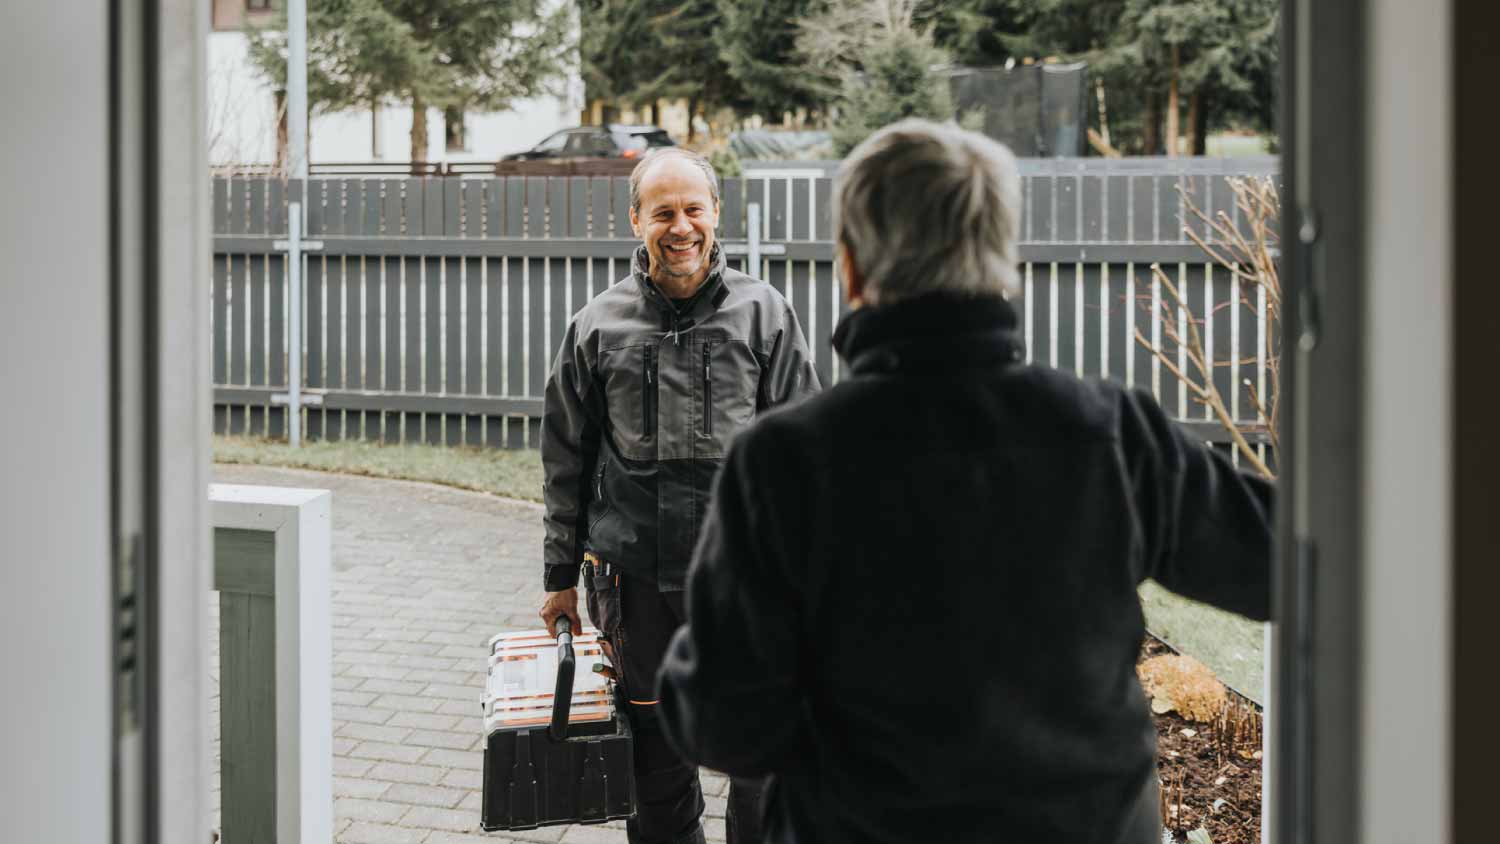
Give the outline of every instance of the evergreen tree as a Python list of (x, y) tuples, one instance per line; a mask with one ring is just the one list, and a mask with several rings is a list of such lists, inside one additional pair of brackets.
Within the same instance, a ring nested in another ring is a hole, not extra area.
[(756, 3), (737, 0), (719, 0), (721, 23), (716, 32), (718, 47), (729, 73), (744, 92), (744, 106), (771, 120), (786, 112), (804, 108), (816, 111), (826, 108), (828, 102), (819, 84), (825, 75), (799, 62), (795, 50), (797, 22), (824, 8), (822, 0), (762, 0)]
[[(721, 55), (715, 35), (722, 24), (720, 5), (715, 0), (580, 0), (583, 74), (589, 99), (619, 100), (636, 106), (653, 104), (659, 99), (687, 98), (692, 116), (703, 110), (736, 105), (742, 96)], [(689, 121), (689, 140), (694, 129)]]
[[(413, 106), (412, 161), (427, 159), (426, 108), (434, 106), (459, 112), (467, 108), (504, 109), (513, 100), (553, 91), (567, 61), (569, 6), (547, 13), (539, 0), (323, 0), (309, 7), (307, 21), (309, 113), (338, 111), (353, 107), (374, 107), (386, 102), (405, 102)], [(286, 21), (284, 8), (273, 25), (249, 31), (251, 60), (276, 91), (285, 92)]]
[(824, 96), (834, 97), (839, 109), (832, 133), (836, 153), (842, 156), (883, 126), (912, 116), (945, 121), (955, 116), (947, 78), (942, 69), (949, 59), (946, 53), (935, 46), (930, 30), (915, 25), (915, 0), (832, 0), (818, 13), (798, 22), (797, 56), (808, 71), (808, 84)]

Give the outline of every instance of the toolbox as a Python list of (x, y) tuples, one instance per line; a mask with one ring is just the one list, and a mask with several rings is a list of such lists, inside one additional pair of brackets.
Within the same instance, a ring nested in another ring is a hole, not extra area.
[(557, 824), (590, 824), (631, 817), (634, 813), (633, 742), (616, 683), (593, 671), (575, 672), (576, 658), (604, 659), (596, 630), (585, 627), (574, 637), (567, 616), (557, 620), (558, 637), (554, 641), (544, 630), (502, 634), (491, 639), (486, 688), (483, 700), (485, 743), (484, 748), (481, 826), (485, 831), (530, 829)]

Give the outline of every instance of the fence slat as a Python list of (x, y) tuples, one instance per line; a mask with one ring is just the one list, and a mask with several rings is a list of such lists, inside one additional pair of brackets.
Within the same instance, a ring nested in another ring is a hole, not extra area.
[(230, 312), (229, 307), (229, 257), (216, 255), (212, 259), (213, 277), (213, 316), (212, 371), (214, 384), (228, 384), (228, 360), (230, 336), (229, 327)]
[[(423, 391), (422, 373), (421, 316), (424, 275), (430, 265), (428, 261), (418, 257), (403, 258), (402, 288), (404, 297), (401, 333), (402, 340), (403, 392), (418, 393)], [(423, 236), (427, 234), (426, 223), (425, 180), (416, 178), (403, 179), (403, 220), (408, 236)], [(399, 440), (408, 443), (421, 440), (422, 413), (408, 412), (401, 415)]]
[[(444, 392), (459, 393), (463, 392), (462, 363), (463, 346), (462, 327), (463, 294), (462, 259), (444, 258), (444, 287), (442, 333), (444, 340)], [(461, 179), (452, 177), (442, 179), (444, 195), (444, 235), (450, 237), (461, 236)], [(462, 427), (461, 416), (440, 416), (441, 424), (440, 440), (451, 446), (462, 443)]]
[(633, 237), (629, 216), (630, 206), (629, 179), (624, 177), (617, 177), (612, 179), (613, 184), (611, 195), (612, 200), (614, 235), (618, 238), (628, 239)]
[[(547, 262), (540, 258), (527, 258), (526, 266), (528, 342), (527, 395), (535, 397), (543, 394), (550, 346), (546, 332), (547, 285), (546, 272)], [(527, 177), (525, 181), (526, 219), (525, 223), (526, 237), (537, 239), (546, 237), (547, 193), (548, 177)], [(527, 441), (530, 446), (538, 446), (539, 420), (527, 419)]]
[(812, 335), (810, 343), (819, 380), (825, 388), (833, 383), (835, 354), (831, 345), (832, 330), (837, 318), (834, 302), (833, 267), (832, 262), (819, 262), (815, 263), (813, 275), (815, 323), (809, 329)]
[(1162, 175), (1157, 178), (1158, 204), (1158, 223), (1157, 240), (1165, 242), (1177, 242), (1185, 239), (1181, 230), (1183, 226), (1181, 201), (1176, 189), (1179, 182), (1186, 185), (1186, 179), (1180, 176)]
[(733, 177), (723, 180), (721, 190), (720, 232), (723, 239), (738, 240), (745, 238), (744, 207), (745, 202), (744, 189), (744, 178)]
[(230, 233), (237, 234), (246, 232), (247, 226), (249, 187), (248, 181), (243, 178), (230, 179), (229, 188), (228, 223), (227, 229)]
[[(523, 259), (507, 258), (505, 262), (507, 371), (506, 376), (506, 394), (513, 397), (526, 396), (526, 340), (524, 314), (526, 296)], [(506, 177), (505, 182), (505, 234), (510, 237), (521, 237), (524, 231), (525, 199), (525, 177)], [(506, 441), (509, 448), (522, 448), (526, 447), (526, 424), (524, 419), (510, 418), (506, 420)]]
[(1030, 203), (1026, 208), (1026, 214), (1030, 221), (1029, 240), (1036, 242), (1050, 242), (1055, 240), (1053, 225), (1053, 190), (1054, 180), (1052, 176), (1033, 176), (1026, 180), (1030, 190)]
[[(787, 180), (783, 178), (769, 179), (764, 184), (761, 215), (765, 225), (766, 237), (771, 240), (784, 240), (787, 236)], [(787, 275), (787, 264), (785, 260), (767, 259), (766, 280), (791, 302), (791, 298)]]
[(1110, 175), (1105, 180), (1105, 208), (1106, 223), (1104, 230), (1104, 238), (1111, 242), (1128, 240), (1130, 236), (1131, 194), (1131, 178), (1123, 175)]
[(1131, 189), (1131, 228), (1129, 239), (1135, 242), (1157, 242), (1156, 222), (1157, 224), (1155, 177), (1150, 175), (1137, 175), (1130, 177)]
[[(287, 282), (285, 268), (286, 256), (276, 253), (267, 256), (266, 265), (268, 293), (268, 329), (269, 341), (266, 379), (270, 386), (282, 388), (287, 386), (285, 366), (288, 338), (286, 330), (285, 297)], [(268, 225), (271, 232), (286, 235), (287, 229), (282, 182), (273, 179), (270, 183)], [(267, 436), (278, 439), (284, 436), (285, 407), (271, 406), (267, 408)]]

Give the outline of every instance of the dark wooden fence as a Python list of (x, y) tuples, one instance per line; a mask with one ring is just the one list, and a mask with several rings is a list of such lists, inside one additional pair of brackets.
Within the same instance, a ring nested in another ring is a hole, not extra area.
[[(303, 388), (324, 404), (303, 409), (307, 437), (517, 447), (537, 446), (545, 375), (571, 315), (595, 294), (625, 275), (631, 250), (626, 179), (605, 177), (314, 178), (304, 186), (308, 238), (323, 244), (305, 260)], [(1234, 306), (1242, 291), (1226, 271), (1212, 267), (1181, 231), (1180, 182), (1205, 209), (1234, 213), (1227, 176), (1274, 174), (1276, 160), (1057, 160), (1024, 160), (1023, 295), (1020, 300), (1030, 359), (1089, 376), (1104, 376), (1151, 388), (1167, 408), (1214, 440), (1219, 438), (1206, 413), (1134, 339), (1135, 328), (1163, 343), (1149, 305), (1157, 292), (1148, 267), (1159, 261), (1189, 293), (1216, 359), (1223, 362), (1219, 378), (1240, 419), (1254, 416), (1242, 382), (1264, 378), (1263, 305)], [(287, 387), (288, 326), (286, 259), (275, 243), (286, 236), (287, 202), (303, 195), (303, 185), (254, 176), (213, 181), (214, 241), (212, 292), (215, 432), (282, 437), (286, 410), (271, 400)], [(759, 275), (787, 296), (799, 314), (824, 383), (838, 381), (840, 365), (829, 344), (834, 326), (846, 309), (832, 273), (829, 179), (816, 172), (806, 177), (725, 180), (720, 235), (734, 266), (746, 270), (751, 205), (761, 216)]]

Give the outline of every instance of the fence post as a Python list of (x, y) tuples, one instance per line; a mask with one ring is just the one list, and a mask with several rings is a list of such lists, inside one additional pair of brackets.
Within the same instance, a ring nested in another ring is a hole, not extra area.
[(322, 250), (322, 241), (303, 240), (302, 202), (294, 200), (288, 204), (288, 239), (274, 241), (273, 248), (287, 252), (288, 294), (288, 392), (272, 394), (272, 403), (287, 406), (289, 443), (293, 447), (300, 447), (301, 431), (300, 409), (303, 405), (322, 406), (322, 396), (317, 394), (303, 395), (301, 370), (303, 353), (302, 286), (301, 281), (303, 252)]
[(220, 752), (222, 837), (223, 841), (299, 844), (332, 840), (331, 613), (331, 497), (329, 491), (213, 484), (209, 492), (214, 532), (214, 585), (220, 599)]

